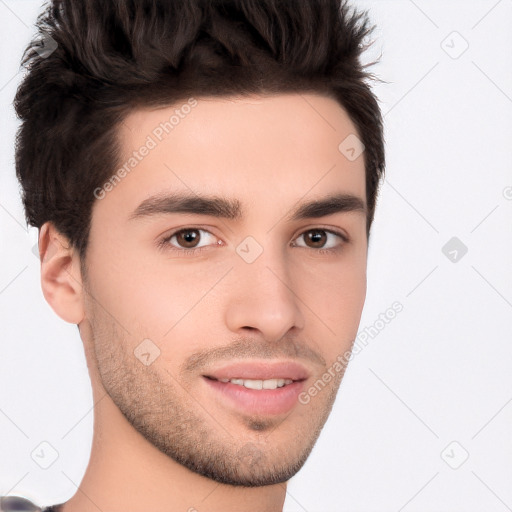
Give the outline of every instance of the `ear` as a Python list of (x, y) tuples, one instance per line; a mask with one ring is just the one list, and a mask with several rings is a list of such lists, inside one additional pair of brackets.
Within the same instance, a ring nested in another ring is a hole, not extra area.
[(79, 255), (69, 242), (67, 238), (59, 232), (51, 222), (47, 222), (39, 229), (39, 251), (41, 263), (41, 284), (44, 297), (48, 303), (59, 317), (70, 323), (79, 324), (85, 315), (83, 300), (83, 289)]

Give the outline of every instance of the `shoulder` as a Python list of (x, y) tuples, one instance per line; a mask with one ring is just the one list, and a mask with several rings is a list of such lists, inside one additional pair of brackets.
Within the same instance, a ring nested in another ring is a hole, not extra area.
[(19, 496), (4, 496), (0, 498), (0, 512), (41, 512), (41, 508), (36, 506), (34, 503), (27, 499)]
[(0, 512), (58, 512), (59, 508), (61, 504), (47, 507), (40, 507), (36, 505), (31, 501), (25, 498), (18, 496), (0, 496)]

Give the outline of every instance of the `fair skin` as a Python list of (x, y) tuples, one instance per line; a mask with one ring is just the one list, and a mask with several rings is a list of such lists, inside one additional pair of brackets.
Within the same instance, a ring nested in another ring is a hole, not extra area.
[[(115, 187), (94, 203), (86, 260), (86, 276), (81, 273), (79, 256), (49, 222), (40, 231), (43, 293), (58, 316), (79, 326), (92, 383), (94, 406), (94, 437), (89, 465), (77, 492), (63, 507), (64, 512), (130, 511), (175, 512), (281, 512), (286, 494), (286, 483), (304, 464), (331, 410), (343, 371), (305, 405), (298, 402), (297, 393), (306, 390), (326, 372), (339, 355), (350, 349), (356, 336), (366, 292), (367, 246), (363, 155), (350, 162), (337, 148), (348, 135), (358, 133), (344, 109), (333, 99), (311, 93), (239, 98), (197, 98), (197, 104)], [(241, 215), (218, 217), (208, 211), (133, 213), (145, 199), (166, 193), (237, 200)], [(170, 118), (175, 106), (134, 111), (124, 121), (119, 132), (126, 157), (142, 146), (158, 124)], [(350, 195), (361, 200), (364, 208), (341, 211), (338, 204), (319, 213), (291, 218), (301, 205), (336, 195)], [(295, 381), (277, 389), (248, 389), (235, 383), (220, 382), (222, 378), (245, 378), (253, 381), (286, 378)], [(146, 365), (135, 354), (145, 339), (144, 353), (159, 356)], [(251, 263), (244, 256), (263, 250)], [(233, 363), (244, 363), (236, 369), (226, 367)], [(188, 227), (180, 236), (170, 236)]]

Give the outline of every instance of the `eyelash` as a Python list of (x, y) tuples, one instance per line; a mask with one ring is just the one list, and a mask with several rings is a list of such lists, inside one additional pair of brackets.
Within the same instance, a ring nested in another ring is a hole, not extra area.
[[(195, 248), (177, 248), (169, 243), (173, 237), (180, 233), (190, 231), (203, 231), (208, 233), (215, 237), (211, 232), (201, 227), (186, 227), (175, 231), (161, 239), (158, 243), (158, 248), (165, 250), (169, 250), (183, 257), (191, 255), (196, 255), (215, 246), (217, 244), (211, 244), (203, 247)], [(350, 239), (343, 233), (335, 230), (318, 227), (310, 228), (302, 232), (296, 239), (312, 231), (322, 231), (339, 237), (342, 241), (338, 246), (327, 249), (298, 246), (293, 246), (304, 249), (310, 249), (321, 255), (331, 255), (340, 251), (344, 245), (350, 242)]]

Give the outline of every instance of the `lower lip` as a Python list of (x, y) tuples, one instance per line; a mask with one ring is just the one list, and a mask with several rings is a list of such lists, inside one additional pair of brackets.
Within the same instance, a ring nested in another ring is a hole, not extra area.
[(218, 381), (203, 377), (207, 384), (215, 391), (220, 394), (233, 404), (236, 408), (250, 414), (276, 415), (288, 413), (297, 404), (299, 395), (303, 388), (303, 381), (296, 381), (280, 388), (272, 389), (253, 390), (240, 385)]

